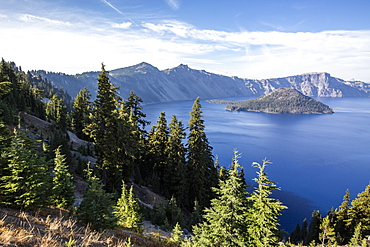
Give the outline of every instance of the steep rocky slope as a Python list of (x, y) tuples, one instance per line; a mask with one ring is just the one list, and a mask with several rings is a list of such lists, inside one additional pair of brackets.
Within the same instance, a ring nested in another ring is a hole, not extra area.
[[(299, 75), (280, 78), (257, 80), (226, 76), (210, 73), (203, 70), (194, 70), (183, 64), (171, 69), (161, 70), (145, 62), (128, 67), (110, 71), (110, 76), (111, 80), (115, 85), (120, 87), (121, 96), (124, 98), (128, 97), (130, 91), (132, 90), (143, 99), (145, 103), (152, 103), (185, 100), (193, 100), (199, 96), (204, 99), (245, 96), (260, 96), (269, 93), (278, 88), (284, 87), (297, 89), (305, 95), (315, 97), (369, 97), (370, 93), (370, 84), (358, 81), (345, 81), (341, 79), (333, 77), (327, 73), (310, 73)], [(35, 71), (32, 73), (39, 73), (43, 77), (53, 82), (56, 86), (64, 88), (70, 95), (75, 96), (83, 87), (87, 87), (94, 96), (97, 89), (97, 84), (96, 82), (99, 72), (86, 72), (81, 74), (73, 75), (41, 71)]]

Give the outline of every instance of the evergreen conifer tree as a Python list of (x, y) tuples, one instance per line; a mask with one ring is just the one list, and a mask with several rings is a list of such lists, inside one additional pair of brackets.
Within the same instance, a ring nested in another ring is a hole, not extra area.
[(278, 228), (278, 218), (281, 214), (282, 210), (287, 208), (278, 199), (270, 198), (273, 190), (280, 189), (275, 183), (270, 181), (265, 171), (265, 167), (270, 163), (264, 159), (262, 165), (254, 161), (253, 166), (258, 168), (257, 177), (253, 180), (257, 183), (257, 187), (249, 198), (251, 202), (250, 210), (248, 212), (249, 225), (248, 230), (251, 246), (261, 247), (266, 246), (271, 246), (277, 243), (280, 239)]
[(343, 198), (343, 202), (335, 213), (336, 215), (336, 222), (335, 227), (336, 237), (338, 244), (347, 244), (350, 239), (354, 230), (351, 226), (347, 224), (347, 223), (349, 219), (349, 214), (348, 214), (350, 206), (350, 193), (348, 189), (347, 189)]
[(363, 237), (362, 236), (362, 224), (360, 221), (355, 228), (353, 235), (350, 240), (349, 242), (349, 246), (354, 247), (360, 246), (362, 242)]
[(77, 136), (85, 140), (87, 136), (83, 133), (83, 129), (90, 124), (90, 119), (89, 117), (92, 112), (92, 102), (90, 102), (91, 98), (91, 94), (89, 90), (87, 88), (83, 88), (77, 95), (73, 105), (72, 120), (72, 127), (76, 132)]
[(301, 240), (301, 229), (300, 224), (297, 224), (295, 229), (294, 229), (290, 235), (289, 239), (290, 241), (290, 243), (294, 244), (298, 244)]
[(125, 110), (126, 112), (131, 114), (132, 116), (132, 121), (136, 123), (140, 130), (144, 133), (145, 133), (145, 127), (149, 124), (151, 123), (146, 120), (145, 121), (146, 115), (146, 114), (142, 112), (142, 108), (141, 103), (142, 105), (143, 101), (140, 97), (136, 95), (134, 91), (130, 91), (130, 94), (128, 98), (124, 103)]
[(320, 229), (319, 238), (321, 241), (323, 247), (327, 243), (330, 245), (334, 243), (335, 241), (335, 234), (334, 229), (331, 224), (330, 219), (330, 215), (328, 215), (324, 218), (323, 218), (322, 222), (320, 225)]
[(133, 163), (132, 164), (134, 178), (139, 182), (143, 182), (143, 177), (147, 176), (148, 170), (147, 163), (145, 162), (146, 148), (146, 142), (147, 132), (144, 128), (151, 122), (145, 121), (146, 114), (143, 113), (141, 103), (143, 102), (141, 98), (134, 93), (132, 90), (128, 99), (124, 101), (123, 106), (120, 112), (121, 114), (121, 118), (128, 123), (128, 131), (129, 133), (128, 144), (130, 156), (129, 162)]
[(185, 139), (186, 134), (181, 120), (178, 120), (176, 116), (173, 114), (169, 127), (169, 135), (168, 140), (167, 151), (166, 151), (168, 155), (167, 160), (167, 164), (164, 175), (163, 183), (166, 190), (165, 196), (168, 198), (172, 196), (176, 198), (178, 204), (182, 206), (186, 204), (187, 196), (186, 191), (187, 193), (186, 186), (187, 186), (186, 175), (187, 170), (185, 157), (186, 153), (185, 147), (183, 143), (183, 139)]
[(114, 208), (115, 212), (113, 213), (116, 215), (119, 225), (129, 228), (133, 229), (138, 232), (142, 232), (142, 216), (140, 212), (140, 208), (137, 200), (134, 194), (132, 185), (128, 191), (124, 182), (122, 182), (122, 191), (121, 196), (118, 200), (116, 205)]
[(209, 206), (210, 202), (214, 195), (212, 188), (217, 186), (218, 182), (218, 173), (213, 160), (212, 148), (204, 131), (205, 129), (199, 96), (194, 102), (192, 109), (188, 126), (190, 132), (188, 137), (187, 148), (187, 165), (189, 169), (189, 177), (190, 181), (189, 188), (189, 202), (198, 201), (201, 208)]
[(62, 155), (60, 151), (60, 147), (55, 150), (55, 154), (54, 163), (55, 164), (54, 169), (52, 193), (53, 193), (52, 198), (52, 202), (55, 206), (60, 207), (66, 209), (70, 209), (73, 204), (74, 200), (74, 186), (72, 182), (73, 176), (69, 173), (68, 168), (66, 161), (65, 155)]
[(67, 124), (68, 126), (67, 119), (67, 108), (65, 104), (63, 102), (61, 98), (60, 97), (59, 99), (57, 95), (54, 95), (47, 104), (46, 108), (46, 112), (48, 119), (52, 120), (55, 125), (55, 127), (59, 128), (61, 131), (65, 132), (67, 129)]
[(102, 70), (98, 77), (98, 88), (96, 100), (95, 100), (92, 114), (90, 114), (91, 118), (91, 123), (82, 131), (93, 139), (95, 153), (98, 157), (98, 165), (102, 170), (102, 180), (109, 192), (116, 192), (120, 191), (123, 174), (125, 169), (125, 165), (122, 158), (125, 154), (126, 147), (123, 140), (127, 138), (127, 136), (122, 130), (121, 122), (119, 119), (119, 114), (117, 109), (119, 106), (118, 102), (121, 100), (117, 92), (118, 88), (111, 83), (108, 76), (108, 71), (105, 70), (104, 64), (102, 64)]
[(92, 229), (101, 231), (107, 229), (114, 227), (116, 222), (116, 218), (113, 214), (113, 195), (105, 192), (103, 188), (103, 184), (101, 182), (97, 177), (93, 176), (91, 171), (88, 167), (87, 173), (88, 187), (83, 199), (77, 210), (76, 215), (77, 219), (83, 223), (91, 225)]
[[(167, 150), (168, 142), (169, 132), (165, 116), (165, 112), (161, 112), (158, 118), (156, 126), (152, 126), (152, 128), (148, 136), (148, 163), (152, 166), (150, 170), (152, 171), (151, 177), (152, 185), (156, 192), (162, 192), (163, 195), (164, 184), (163, 183), (164, 173), (167, 168), (168, 148)], [(168, 188), (164, 189), (168, 191)]]
[(365, 237), (370, 235), (370, 206), (369, 208), (370, 202), (370, 183), (365, 189), (365, 190), (357, 195), (357, 198), (352, 201), (351, 206), (349, 209), (348, 213), (348, 217), (347, 224), (354, 229), (360, 222), (361, 224), (361, 239)]
[(32, 209), (49, 204), (49, 192), (51, 184), (51, 178), (48, 172), (48, 164), (45, 160), (35, 149), (35, 143), (30, 140), (17, 131), (12, 138), (10, 148), (2, 154), (8, 164), (5, 170), (6, 175), (1, 178), (1, 189), (4, 196), (2, 201), (7, 205), (13, 207), (25, 209)]
[(182, 232), (181, 227), (179, 223), (177, 222), (173, 230), (172, 236), (171, 239), (174, 243), (179, 244), (181, 243), (183, 231)]
[(193, 239), (195, 246), (246, 246), (255, 246), (253, 242), (249, 242), (248, 223), (247, 213), (250, 208), (250, 205), (247, 199), (247, 194), (245, 185), (239, 175), (239, 171), (241, 167), (238, 162), (239, 155), (235, 150), (232, 163), (226, 180), (219, 180), (219, 188), (214, 188), (216, 194), (216, 198), (212, 199), (210, 207), (204, 210), (204, 222), (199, 224), (193, 228), (195, 235)]
[(310, 222), (308, 233), (305, 242), (305, 244), (309, 244), (313, 242), (313, 241), (317, 243), (320, 242), (319, 237), (320, 230), (320, 226), (322, 219), (320, 212), (320, 211), (317, 210), (312, 213), (311, 224)]

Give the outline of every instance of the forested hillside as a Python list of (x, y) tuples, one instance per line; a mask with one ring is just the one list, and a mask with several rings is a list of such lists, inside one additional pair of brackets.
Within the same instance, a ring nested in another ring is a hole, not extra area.
[[(97, 95), (94, 101), (87, 87), (78, 93), (71, 107), (67, 106), (70, 98), (62, 91), (53, 88), (48, 82), (24, 72), (14, 64), (2, 60), (0, 66), (0, 105), (1, 109), (0, 144), (1, 155), (0, 166), (0, 204), (7, 213), (15, 209), (29, 212), (22, 218), (28, 219), (28, 229), (36, 222), (45, 225), (49, 216), (38, 217), (56, 209), (64, 210), (68, 220), (87, 226), (95, 232), (85, 231), (93, 235), (108, 229), (112, 229), (99, 237), (113, 240), (108, 245), (117, 246), (274, 246), (279, 243), (288, 246), (299, 244), (322, 245), (349, 244), (353, 246), (366, 245), (366, 237), (370, 235), (370, 185), (351, 202), (348, 190), (342, 204), (324, 216), (315, 210), (310, 221), (306, 220), (289, 235), (279, 228), (279, 217), (285, 210), (284, 202), (272, 197), (272, 191), (280, 189), (267, 175), (269, 160), (251, 164), (256, 170), (256, 176), (252, 185), (245, 181), (243, 169), (239, 162), (240, 155), (236, 150), (229, 165), (219, 163), (212, 153), (212, 147), (207, 137), (200, 98), (196, 98), (190, 111), (189, 122), (185, 124), (174, 115), (168, 123), (165, 111), (161, 112), (156, 123), (151, 124), (150, 131), (145, 131), (150, 124), (141, 108), (142, 100), (133, 90), (125, 100), (118, 93), (119, 88), (112, 83), (103, 63), (97, 78)], [(0, 245), (20, 245), (18, 225), (4, 218), (0, 223)], [(54, 236), (53, 246), (83, 246), (82, 230), (75, 228), (73, 222), (69, 239), (59, 233)], [(155, 241), (146, 237), (144, 222), (150, 222), (164, 230), (171, 231), (171, 237)], [(42, 128), (24, 118), (25, 113), (36, 117), (46, 125)], [(145, 190), (157, 199), (144, 202), (145, 196), (138, 197)], [(12, 238), (4, 237), (5, 229), (13, 229)], [(31, 239), (25, 245), (34, 245)], [(39, 235), (48, 230), (44, 227)], [(81, 191), (81, 184), (87, 188)]]

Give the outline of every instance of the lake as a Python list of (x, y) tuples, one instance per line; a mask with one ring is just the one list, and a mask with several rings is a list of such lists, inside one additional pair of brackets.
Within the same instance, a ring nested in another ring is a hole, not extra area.
[[(203, 118), (205, 122), (207, 136), (213, 149), (213, 153), (219, 157), (220, 164), (227, 167), (231, 162), (233, 150), (238, 150), (242, 155), (239, 163), (244, 167), (247, 183), (252, 184), (252, 180), (256, 174), (256, 169), (251, 166), (252, 162), (261, 162), (265, 158), (271, 162), (266, 171), (271, 180), (281, 187), (281, 191), (277, 191), (274, 196), (280, 199), (289, 209), (284, 211), (281, 221), (281, 228), (291, 232), (297, 223), (301, 223), (304, 218), (310, 219), (313, 210), (320, 210), (323, 216), (333, 207), (337, 208), (341, 203), (345, 190), (349, 188), (352, 200), (369, 185), (370, 177), (370, 98), (320, 98), (319, 100), (328, 105), (334, 110), (335, 114), (314, 115), (272, 114), (247, 112), (230, 112), (225, 110), (225, 105), (215, 104), (202, 101)], [(193, 101), (182, 101), (144, 105), (143, 107), (149, 121), (155, 124), (161, 111), (166, 112), (168, 124), (174, 114), (187, 125)], [(227, 98), (235, 100), (243, 100), (252, 98)]]

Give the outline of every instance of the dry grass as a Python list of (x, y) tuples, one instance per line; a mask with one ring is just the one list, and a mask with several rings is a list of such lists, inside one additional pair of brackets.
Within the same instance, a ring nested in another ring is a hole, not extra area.
[(150, 247), (171, 246), (162, 241), (162, 242), (154, 239), (150, 239), (136, 233), (122, 229), (118, 229), (102, 232), (98, 232), (92, 231), (89, 227), (85, 227), (79, 224), (73, 219), (68, 217), (68, 212), (50, 208), (34, 213), (21, 212), (16, 210), (0, 208), (0, 246), (6, 246), (10, 247), (17, 246), (61, 247), (90, 246), (108, 246), (125, 247), (128, 240), (135, 246), (146, 246)]

